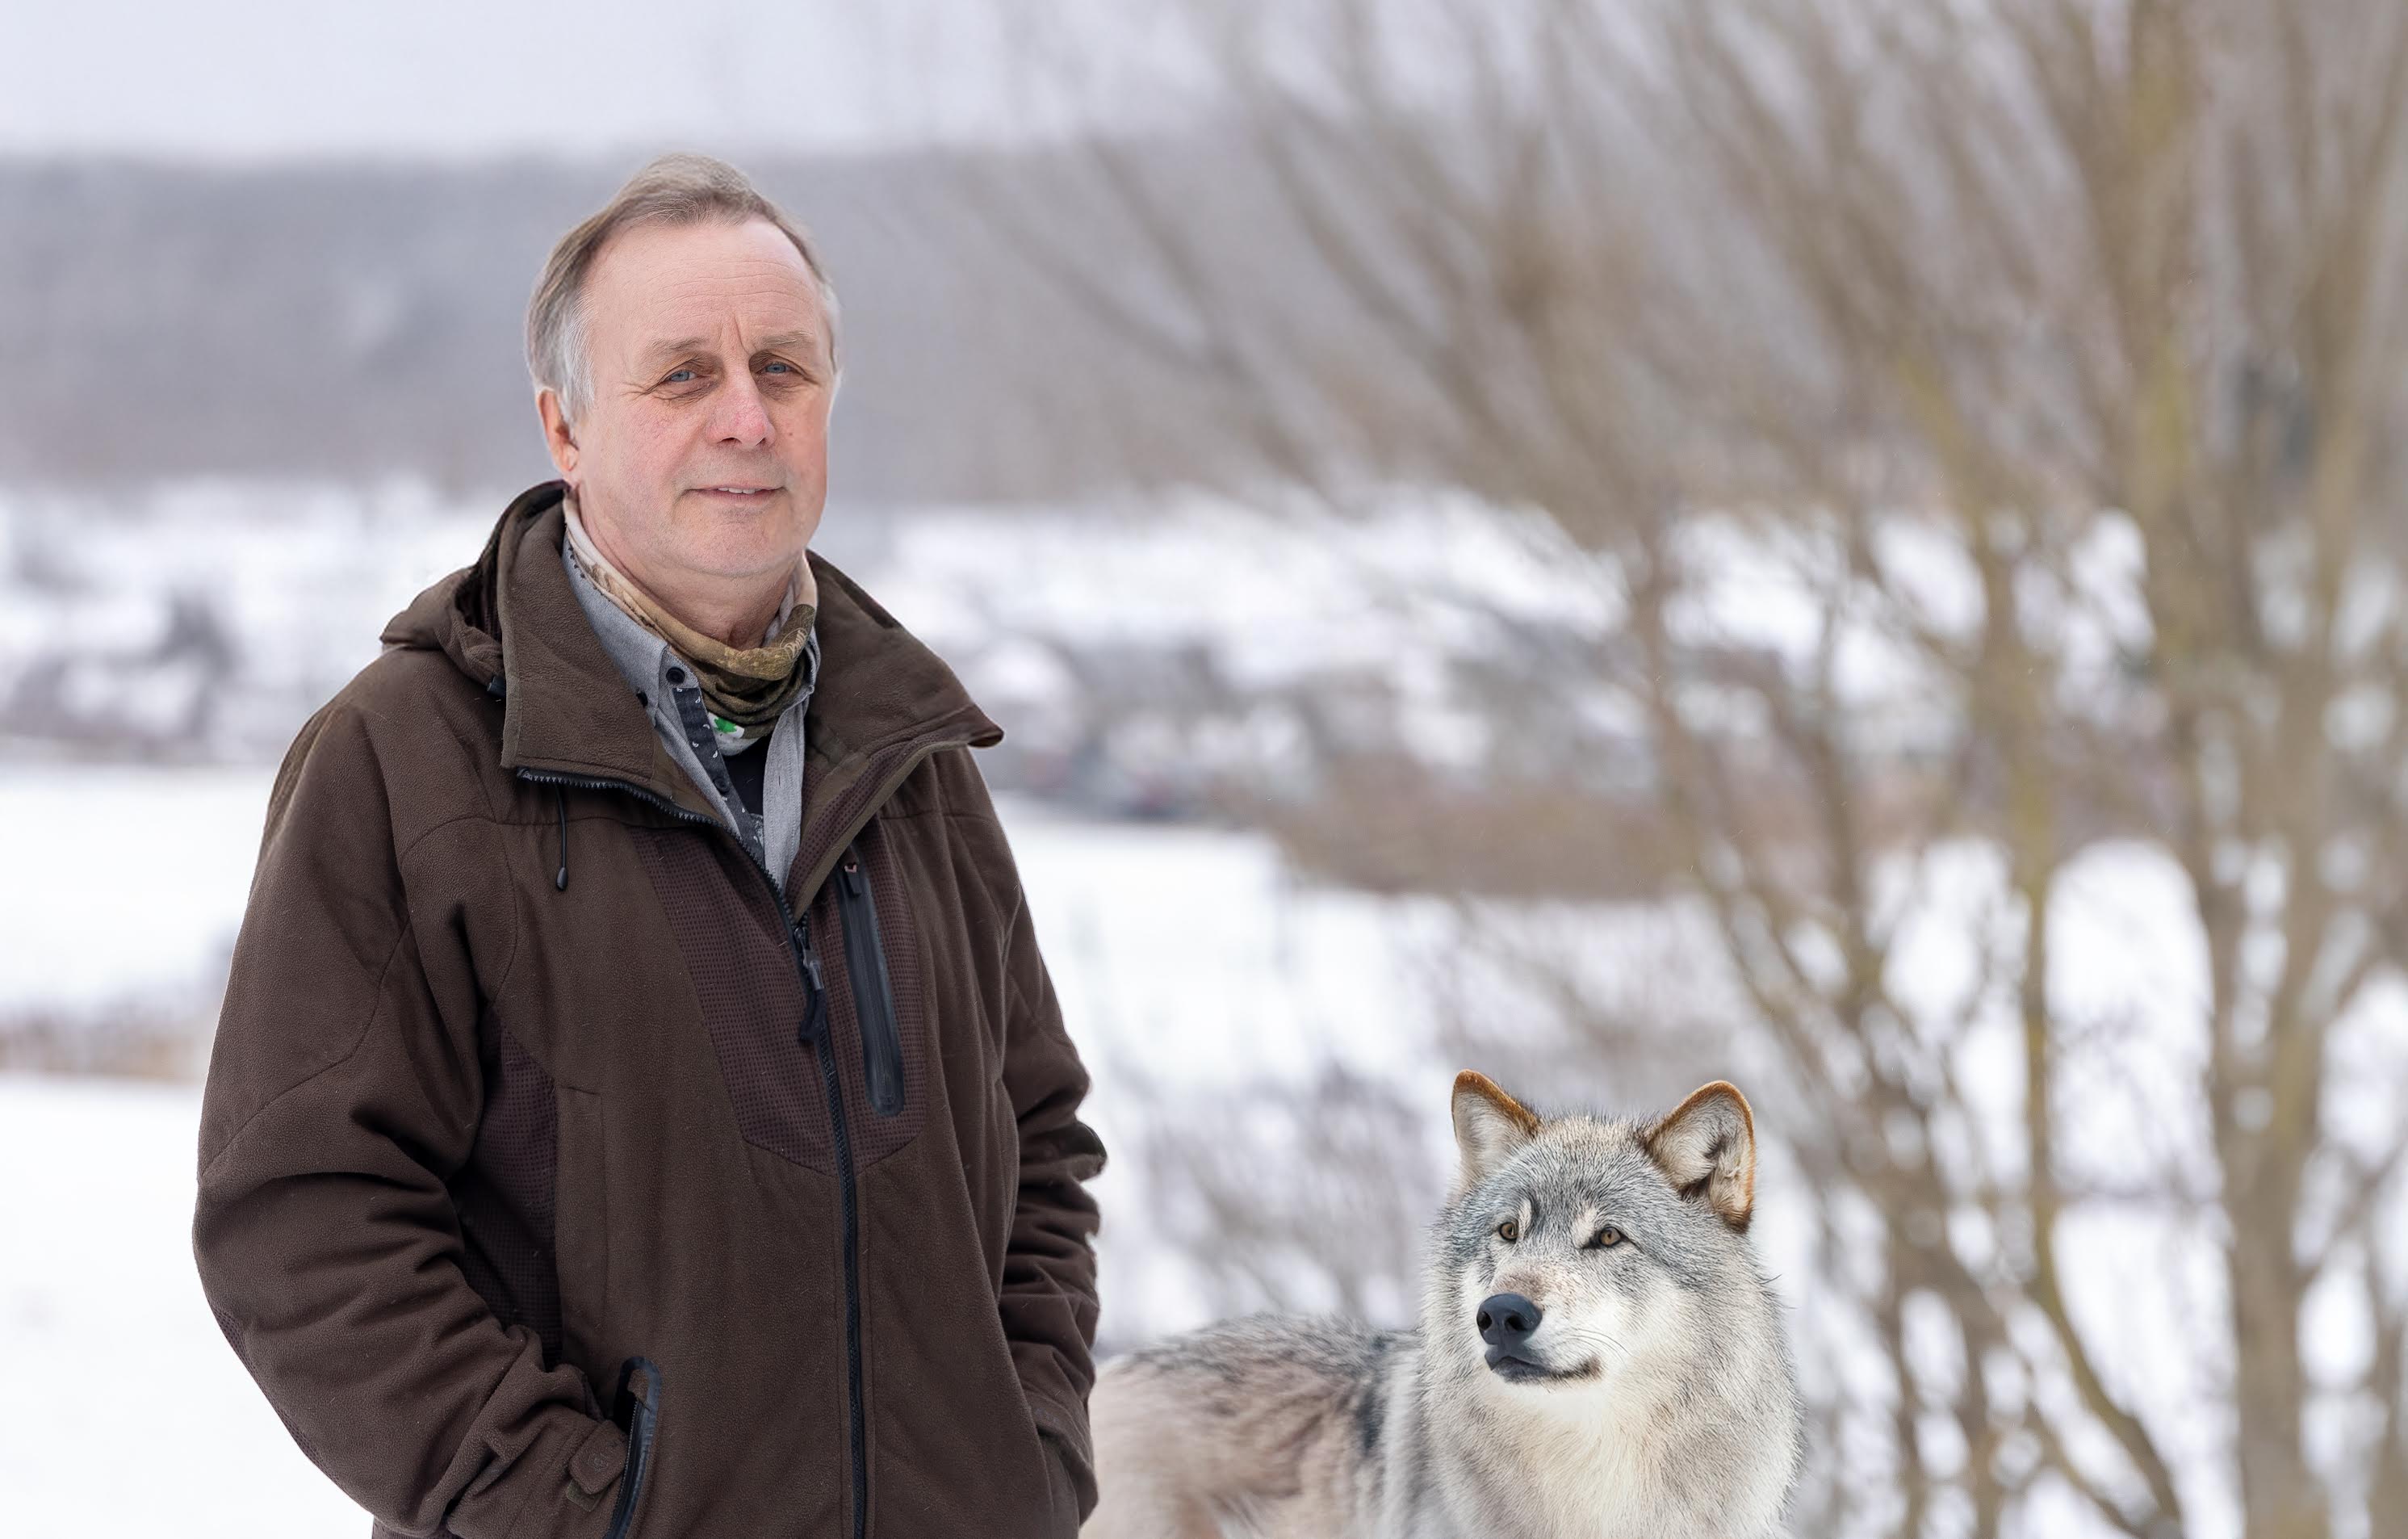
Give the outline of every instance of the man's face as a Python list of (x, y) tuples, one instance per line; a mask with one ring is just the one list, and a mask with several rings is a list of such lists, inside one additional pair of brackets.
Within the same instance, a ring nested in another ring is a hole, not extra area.
[(564, 478), (577, 489), (581, 515), (604, 554), (656, 596), (672, 602), (792, 568), (819, 525), (825, 494), (825, 435), (832, 381), (824, 324), (810, 271), (785, 235), (764, 220), (737, 224), (638, 225), (612, 237), (590, 270), (582, 296), (593, 397), (580, 421), (562, 423), (555, 396), (540, 396), (549, 445)]

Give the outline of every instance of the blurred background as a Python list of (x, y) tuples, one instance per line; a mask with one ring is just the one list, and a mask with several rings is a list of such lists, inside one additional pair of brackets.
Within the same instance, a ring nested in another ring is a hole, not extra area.
[(1256, 1306), (1412, 1318), (1422, 1230), (1443, 1191), (1450, 1076), (1476, 1065), (1541, 1106), (1652, 1113), (1715, 1076), (1746, 1088), (1768, 1143), (1756, 1234), (1785, 1302), (1815, 1420), (1799, 1536), (2408, 1536), (2408, 7), (2385, 0), (894, 0), (878, 5), (155, 4), (0, 0), (0, 1480), (13, 1533), (352, 1533), (366, 1519), (299, 1456), (207, 1316), (188, 1252), (198, 1085), (274, 766), (305, 716), (372, 656), (384, 618), (476, 551), (508, 497), (548, 474), (519, 350), (521, 310), (549, 244), (656, 151), (727, 154), (814, 229), (846, 307), (848, 361), (821, 547), (949, 659), (1010, 736), (982, 761), (1002, 799), (1104, 1139), (1104, 1350)]

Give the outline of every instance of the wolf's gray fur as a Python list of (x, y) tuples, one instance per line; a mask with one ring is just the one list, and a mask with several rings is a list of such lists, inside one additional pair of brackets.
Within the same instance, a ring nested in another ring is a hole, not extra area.
[(1753, 1539), (1774, 1533), (1802, 1456), (1801, 1417), (1779, 1306), (1743, 1236), (1754, 1207), (1753, 1115), (1736, 1088), (1709, 1085), (1668, 1115), (1644, 1124), (1578, 1115), (1541, 1119), (1479, 1074), (1459, 1075), (1452, 1108), (1462, 1169), (1435, 1227), (1418, 1330), (1384, 1333), (1353, 1322), (1257, 1316), (1221, 1324), (1116, 1361), (1100, 1377), (1092, 1402), (1101, 1501), (1082, 1533), (1088, 1539)]

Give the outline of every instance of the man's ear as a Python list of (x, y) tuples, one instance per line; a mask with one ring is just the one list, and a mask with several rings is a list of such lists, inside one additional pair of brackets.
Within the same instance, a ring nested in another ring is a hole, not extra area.
[(1482, 1073), (1466, 1069), (1456, 1076), (1452, 1096), (1452, 1120), (1461, 1159), (1457, 1189), (1464, 1190), (1478, 1183), (1530, 1141), (1540, 1127), (1540, 1118)]
[(1752, 1216), (1756, 1166), (1752, 1111), (1742, 1094), (1729, 1083), (1717, 1081), (1694, 1091), (1678, 1108), (1645, 1130), (1641, 1143), (1683, 1197), (1704, 1201), (1730, 1228), (1744, 1231)]
[(571, 425), (566, 418), (558, 393), (547, 385), (537, 390), (537, 404), (548, 451), (563, 479), (571, 479), (577, 465), (579, 452)]

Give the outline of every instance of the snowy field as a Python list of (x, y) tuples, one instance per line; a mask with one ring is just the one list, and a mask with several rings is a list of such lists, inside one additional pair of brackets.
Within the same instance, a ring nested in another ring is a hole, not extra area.
[(13, 1387), (0, 1401), (0, 1531), (27, 1539), (100, 1539), (163, 1533), (365, 1539), (367, 1517), (304, 1459), (219, 1332), (198, 1285), (189, 1244), (198, 1101), (197, 1088), (0, 1075), (0, 1336)]
[[(0, 1532), (64, 1536), (178, 1532), (295, 1536), (364, 1531), (355, 1509), (302, 1459), (214, 1327), (188, 1251), (198, 1088), (0, 1074), (0, 1356), (16, 1366), (20, 1392), (0, 1397), (0, 1486), (12, 1506)], [(1263, 840), (1218, 831), (1082, 825), (1007, 802), (1016, 849), (1063, 1004), (1096, 1074), (1089, 1113), (1109, 1148), (1137, 1141), (1113, 1088), (1119, 1070), (1199, 1090), (1260, 1075), (1302, 1076), (1334, 1057), (1369, 1074), (1425, 1077), (1436, 1134), (1449, 1071), (1434, 1062), (1404, 938), (1417, 928), (1412, 908), (1297, 886)], [(240, 917), (270, 778), (266, 770), (0, 768), (0, 816), (14, 870), (56, 873), (50, 882), (0, 882), (0, 1005), (102, 1016), (120, 1005), (171, 1003), (217, 990)], [(1141, 1223), (1132, 1165), (1122, 1161), (1096, 1183), (1110, 1223), (1101, 1252), (1111, 1330), (1128, 1339), (1205, 1318), (1206, 1303)], [(112, 938), (134, 926), (147, 942), (130, 950)], [(146, 1452), (129, 1467), (122, 1451), (136, 1438)]]
[[(1139, 1150), (1148, 1104), (1121, 1091), (1137, 1079), (1198, 1096), (1267, 1079), (1295, 1083), (1336, 1063), (1428, 1104), (1430, 1138), (1442, 1142), (1446, 1057), (1433, 1003), (1464, 980), (1446, 942), (1457, 919), (1437, 905), (1322, 889), (1297, 882), (1261, 838), (1211, 829), (1080, 823), (1009, 799), (1003, 806), (1066, 1013), (1096, 1076), (1089, 1115), (1119, 1159), (1098, 1183), (1106, 1342), (1120, 1346), (1207, 1318), (1211, 1303), (1187, 1260), (1149, 1227)], [(0, 1349), (32, 1390), (0, 1398), (0, 1487), (16, 1505), (8, 1532), (110, 1535), (176, 1528), (264, 1535), (352, 1532), (349, 1503), (300, 1458), (212, 1325), (187, 1248), (198, 1089), (16, 1076), (0, 1082)], [(53, 767), (0, 769), (0, 826), (42, 882), (0, 884), (0, 1003), (82, 1014), (215, 991), (243, 905), (267, 770)], [(2070, 1158), (2114, 1159), (2122, 1132), (2140, 1128), (2153, 1151), (2176, 1153), (2196, 1135), (2179, 1100), (2119, 1100), (2114, 1086), (2170, 1084), (2188, 1069), (2200, 957), (2173, 871), (2145, 847), (2103, 847), (2071, 871), (2057, 941), (2060, 1008), (2107, 1029), (2095, 1096)], [(2105, 1210), (2069, 1223), (2074, 1313), (2114, 1347), (2109, 1366), (2178, 1437), (2213, 1515), (2219, 1427), (2193, 1410), (2219, 1367), (2200, 1358), (2186, 1326), (2223, 1308), (2204, 1236), (2188, 1228)], [(1511, 915), (1528, 942), (1577, 966), (1592, 996), (1661, 1021), (1725, 1009), (1694, 917), (1674, 907), (1553, 908)], [(1963, 1010), (1978, 979), (1969, 946), (1996, 917), (2000, 872), (1988, 852), (1945, 848), (1895, 887), (1909, 927), (1898, 986), (1922, 1011)], [(1758, 1241), (1787, 1289), (1807, 1273), (1804, 1233), (1778, 1157), (1767, 1172)], [(1968, 1038), (1964, 1071), (2005, 1121), (2018, 1104), (2011, 1008)], [(2345, 1034), (2376, 1083), (2387, 1082), (2400, 1035), (2376, 1017)], [(2319, 1331), (2319, 1351), (2341, 1362), (2364, 1348), (2363, 1324), (2339, 1307)], [(1837, 1339), (1804, 1363), (1810, 1376), (1849, 1381), (1848, 1344)], [(1760, 1069), (1739, 1075), (1776, 1108), (1780, 1086)], [(2396, 1026), (2408, 1005), (2387, 994), (2372, 1007)], [(130, 926), (148, 939), (129, 952), (111, 938)], [(129, 1471), (119, 1453), (132, 1438), (146, 1451)]]
[[(477, 554), (501, 498), (451, 498), (408, 483), (370, 489), (194, 481), (108, 500), (16, 488), (0, 496), (0, 698), (36, 726), (71, 716), (103, 737), (1, 742), (0, 1019), (208, 1018), (239, 921), (275, 757), (307, 712), (374, 655), (376, 630), (423, 584)], [(1305, 670), (1403, 668), (1418, 739), (1461, 744), (1442, 662), (1480, 652), (1482, 613), (1591, 627), (1600, 616), (1523, 550), (1455, 508), (1414, 507), (1347, 534), (1255, 510), (1204, 503), (1132, 519), (1125, 511), (831, 510), (822, 544), (947, 656), (1024, 745), (1063, 728), (1081, 652), (1199, 649), (1244, 688), (1271, 688)], [(1429, 978), (1441, 909), (1299, 885), (1263, 838), (1206, 828), (1082, 822), (1007, 798), (1005, 811), (1063, 1006), (1096, 1076), (1089, 1115), (1118, 1158), (1098, 1183), (1106, 1341), (1126, 1344), (1210, 1317), (1208, 1290), (1145, 1221), (1140, 1081), (1176, 1095), (1310, 1079), (1329, 1065), (1394, 1086), (1428, 1112), (1431, 1146), (1442, 1144), (1449, 1063), (1437, 1055)], [(196, 1291), (187, 1239), (197, 1089), (13, 1077), (0, 1100), (0, 1171), (50, 1173), (8, 1184), (0, 1260), (0, 1350), (33, 1365), (36, 1394), (0, 1397), (0, 1482), (38, 1534), (141, 1532), (171, 1521), (213, 1532), (322, 1533), (347, 1505), (299, 1458), (215, 1330)], [(159, 766), (77, 763), (75, 741), (107, 753), (112, 732), (194, 762)], [(103, 1475), (92, 1456), (130, 1426), (154, 1452), (136, 1479)], [(133, 1399), (127, 1387), (164, 1376), (181, 1390)]]
[[(184, 765), (78, 764), (53, 740), (0, 742), (0, 1020), (207, 1019), (242, 910), (275, 755), (308, 710), (373, 654), (375, 629), (426, 581), (474, 555), (493, 511), (400, 487), (371, 496), (191, 484), (112, 511), (0, 495), (0, 696), (27, 722), (61, 713), (192, 734)], [(1552, 1004), (1468, 933), (1538, 962), (1594, 1010), (1655, 1032), (1616, 1072), (1682, 1073), (1745, 1009), (1701, 916), (1681, 903), (1455, 909), (1301, 882), (1262, 836), (1209, 827), (1088, 820), (1010, 796), (1001, 802), (1067, 1018), (1096, 1078), (1087, 1112), (1115, 1159), (1098, 1184), (1105, 1344), (1121, 1347), (1210, 1317), (1213, 1286), (1155, 1213), (1142, 1158), (1167, 1107), (1342, 1070), (1427, 1109), (1426, 1155), (1442, 1158), (1450, 1011), (1542, 1039)], [(1098, 654), (1197, 650), (1249, 700), (1273, 698), (1304, 670), (1385, 674), (1415, 750), (1442, 764), (1478, 756), (1455, 665), (1494, 649), (1500, 626), (1592, 639), (1612, 627), (1610, 594), (1493, 522), (1436, 503), (1343, 529), (1203, 502), (1141, 519), (935, 509), (830, 515), (830, 552), (951, 661), (1021, 743), (1063, 735)], [(0, 1076), (0, 1351), (20, 1372), (0, 1415), (0, 1534), (357, 1533), (362, 1518), (298, 1454), (221, 1338), (200, 1297), (188, 1249), (197, 1087)], [(2205, 952), (2184, 875), (2158, 847), (2097, 844), (2064, 871), (2049, 920), (2051, 1010), (2065, 1026), (2068, 1174), (2115, 1190), (2129, 1172), (2198, 1168)], [(2099, 1201), (2067, 1217), (2068, 1302), (2117, 1390), (2166, 1434), (2198, 1535), (2237, 1534), (2217, 1388), (2229, 1369), (2200, 1344), (2229, 1339), (2211, 1220)], [(1975, 1111), (1974, 1149), (2012, 1181), (2023, 1087), (2017, 1003), (1994, 963), (2014, 944), (2015, 911), (1996, 850), (1963, 841), (1877, 872), (1895, 946), (1888, 991), (1922, 1023), (1965, 1022), (1952, 1066)], [(1770, 1148), (1756, 1237), (1794, 1309), (1808, 1381), (1878, 1406), (1885, 1361), (1805, 1296), (1820, 1244), (1780, 1150)], [(2329, 1124), (2343, 1142), (2373, 1152), (2408, 1109), (2408, 991), (2386, 983), (2338, 1031)], [(1718, 584), (1686, 626), (1786, 654), (1801, 645), (1796, 554), (1775, 562), (1708, 526)], [(2338, 1285), (2310, 1301), (2310, 1358), (2344, 1383), (2372, 1340), (2361, 1304)], [(1932, 728), (1898, 658), (1869, 642), (1847, 651), (1843, 695), (1903, 703), (1888, 721), (1912, 744)], [(1947, 552), (1904, 550), (1923, 623), (1945, 631), (1967, 623)], [(1777, 1063), (1711, 1056), (1705, 1061), (1746, 1086), (1776, 1140), (1784, 1095)], [(2125, 619), (2112, 581), (2067, 620), (2105, 658)], [(1625, 1109), (1683, 1085), (1541, 1086), (1542, 1105), (1597, 1087)], [(217, 654), (177, 629), (179, 602), (209, 594)], [(1276, 753), (1279, 724), (1259, 712), (1230, 736), (1232, 755)], [(2348, 1425), (2339, 1402), (2315, 1406), (2307, 1435), (2327, 1449)], [(2094, 1532), (2072, 1514), (2046, 1532)]]
[[(1395, 700), (1401, 741), (1440, 762), (1479, 755), (1485, 741), (1461, 696), (1465, 669), (1494, 654), (1508, 626), (1598, 636), (1612, 618), (1594, 584), (1569, 576), (1559, 551), (1462, 501), (1418, 493), (1388, 495), (1364, 521), (1340, 524), (1299, 508), (1194, 496), (1142, 507), (830, 506), (814, 543), (955, 668), (975, 698), (1011, 731), (1009, 753), (1071, 748), (1106, 662), (1201, 669), (1247, 700), (1317, 680), (1378, 680)], [(17, 753), (273, 764), (307, 715), (375, 655), (382, 625), (430, 582), (476, 559), (509, 493), (451, 496), (408, 480), (369, 487), (192, 479), (114, 496), (0, 486), (0, 760), (10, 756), (9, 730), (31, 734)], [(1242, 731), (1164, 747), (1164, 757), (1273, 764), (1291, 726), (1257, 709)]]

